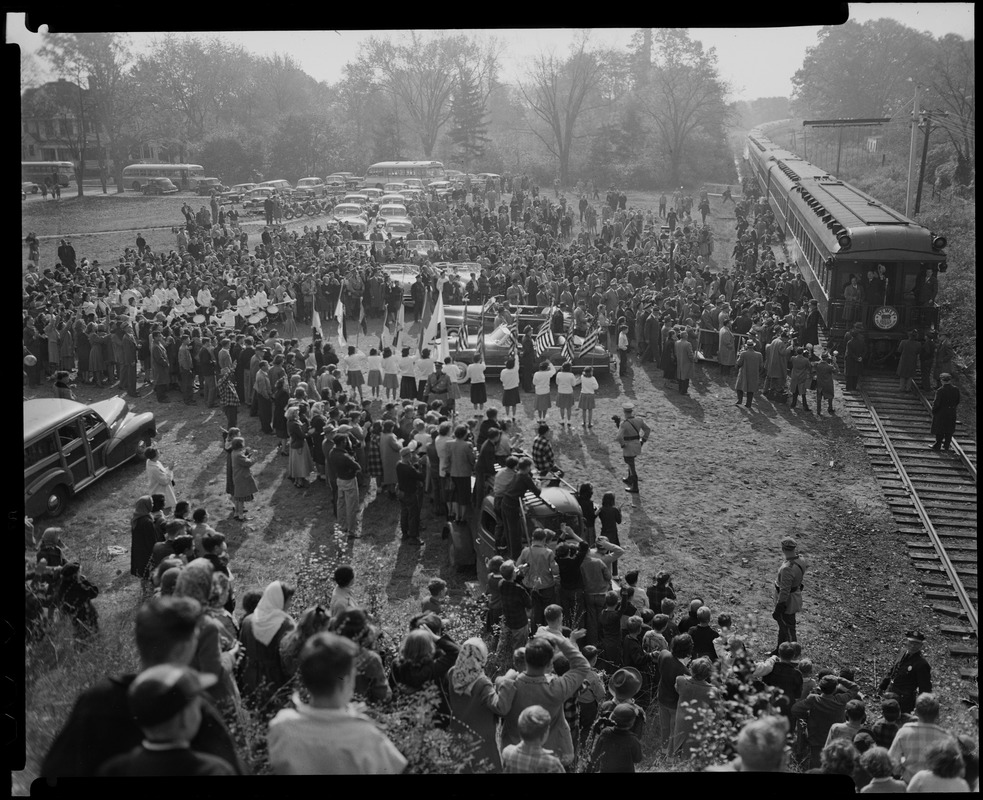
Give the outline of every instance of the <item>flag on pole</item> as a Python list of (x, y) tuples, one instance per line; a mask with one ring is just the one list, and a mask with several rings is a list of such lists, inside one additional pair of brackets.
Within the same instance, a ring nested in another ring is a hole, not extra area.
[(595, 323), (588, 331), (581, 345), (579, 353), (581, 357), (591, 352), (597, 346), (599, 339), (599, 326)]
[(316, 309), (313, 311), (312, 322), (312, 331), (317, 331), (318, 336), (323, 338), (321, 331), (322, 327), (319, 313)]
[(361, 329), (362, 333), (367, 335), (368, 331), (365, 307), (364, 302), (364, 297), (360, 301), (360, 311), (359, 322)]
[(393, 342), (392, 346), (394, 348), (398, 345), (401, 333), (404, 329), (405, 325), (405, 317), (404, 306), (401, 301), (399, 307), (396, 317)]
[[(444, 319), (442, 296), (438, 292), (436, 303), (427, 320), (426, 314), (424, 318), (425, 324), (421, 338), (421, 350), (431, 345), (438, 337), (438, 330), (445, 333), (446, 324)], [(441, 322), (445, 323), (441, 328)], [(442, 339), (447, 340), (445, 335)]]
[(554, 346), (555, 342), (548, 320), (545, 325), (541, 327), (535, 338), (534, 346), (537, 356), (541, 356), (546, 352), (548, 348)]
[(437, 321), (439, 337), (438, 353), (442, 361), (450, 356), (449, 341), (449, 333), (445, 316), (444, 311), (443, 299), (441, 294), (438, 298), (434, 316)]
[(335, 311), (335, 316), (338, 323), (338, 339), (339, 347), (347, 349), (347, 335), (345, 323), (345, 318), (344, 307), (340, 294)]
[(476, 353), (484, 362), (485, 354), (485, 336), (484, 331), (482, 328), (477, 335), (476, 349)]
[(470, 347), (469, 337), (467, 330), (467, 305), (465, 305), (462, 321), (458, 332), (457, 339), (456, 350), (467, 349)]
[(509, 325), (508, 329), (510, 337), (509, 354), (510, 358), (518, 360), (518, 354), (519, 338), (517, 318), (513, 318), (512, 322)]
[(564, 362), (568, 361), (572, 363), (577, 356), (577, 350), (574, 345), (573, 338), (573, 327), (572, 326), (566, 331), (564, 344), (562, 352), (562, 358)]
[(427, 291), (424, 304), (424, 309), (420, 323), (421, 324), (420, 335), (418, 350), (422, 351), (428, 342), (427, 336), (427, 332), (430, 326), (434, 311), (433, 294), (429, 291)]

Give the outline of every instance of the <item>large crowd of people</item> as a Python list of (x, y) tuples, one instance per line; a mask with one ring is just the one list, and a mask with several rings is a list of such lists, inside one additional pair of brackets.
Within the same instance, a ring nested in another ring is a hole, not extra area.
[[(259, 769), (279, 774), (396, 773), (417, 768), (419, 757), (375, 723), (389, 708), (415, 700), (431, 726), (456, 743), (459, 769), (472, 772), (630, 772), (652, 755), (716, 769), (751, 771), (805, 770), (848, 775), (862, 792), (977, 787), (976, 743), (943, 728), (919, 631), (910, 631), (910, 661), (897, 664), (875, 698), (863, 698), (849, 670), (820, 669), (794, 630), (807, 565), (787, 538), (774, 594), (779, 639), (773, 651), (755, 653), (726, 609), (711, 609), (697, 596), (678, 614), (672, 575), (620, 573), (617, 495), (583, 483), (575, 491), (584, 527), (525, 530), (520, 504), (564, 476), (550, 443), (552, 404), (569, 429), (575, 386), (587, 432), (598, 382), (537, 357), (533, 330), (526, 329), (502, 375), (501, 397), (489, 398), (480, 355), (464, 370), (419, 339), (422, 325), (401, 327), (404, 289), (381, 266), (414, 262), (420, 269), (412, 294), (417, 317), (441, 294), (445, 303), (497, 301), (496, 314), (508, 323), (518, 304), (569, 310), (576, 329), (595, 329), (621, 374), (655, 365), (682, 395), (712, 360), (750, 408), (759, 389), (776, 401), (817, 391), (815, 410), (833, 412), (832, 354), (817, 352), (819, 315), (793, 265), (775, 260), (783, 245), (768, 207), (749, 192), (734, 204), (739, 237), (728, 267), (716, 267), (708, 194), (663, 196), (658, 210), (627, 207), (626, 194), (612, 187), (598, 213), (596, 186), (578, 186), (577, 211), (556, 186), (552, 199), (519, 177), (463, 194), (412, 202), (413, 238), (437, 243), (425, 255), (399, 240), (332, 226), (289, 231), (273, 222), (254, 243), (232, 214), (187, 214), (170, 252), (154, 252), (142, 237), (112, 265), (80, 259), (66, 239), (54, 264), (32, 245), (24, 295), (24, 356), (27, 384), (70, 398), (78, 384), (115, 385), (136, 397), (141, 379), (163, 404), (176, 389), (185, 403), (223, 408), (226, 491), (241, 522), (257, 491), (250, 441), (275, 440), (288, 477), (299, 490), (325, 485), (338, 531), (359, 538), (361, 500), (370, 480), (398, 515), (403, 547), (420, 545), (423, 508), (452, 525), (467, 523), (490, 495), (498, 554), (477, 566), (487, 577), (481, 618), (462, 641), (449, 631), (447, 585), (437, 578), (407, 630), (386, 629), (364, 606), (352, 565), (337, 566), (332, 596), (297, 609), (291, 575), (261, 587), (238, 586), (226, 538), (209, 525), (209, 508), (192, 508), (174, 492), (174, 472), (147, 448), (147, 493), (134, 501), (129, 569), (144, 595), (134, 626), (141, 672), (107, 678), (83, 692), (43, 761), (42, 776), (242, 774)], [(39, 639), (55, 615), (68, 616), (80, 641), (97, 634), (95, 593), (55, 527), (37, 542), (27, 533), (29, 632)], [(651, 431), (628, 404), (616, 422), (628, 469), (627, 490), (639, 492), (634, 460)], [(515, 411), (521, 391), (536, 395), (537, 417), (527, 454)], [(378, 346), (354, 346), (352, 334), (366, 317), (382, 322)], [(465, 260), (477, 265), (469, 280), (440, 272), (433, 263)]]

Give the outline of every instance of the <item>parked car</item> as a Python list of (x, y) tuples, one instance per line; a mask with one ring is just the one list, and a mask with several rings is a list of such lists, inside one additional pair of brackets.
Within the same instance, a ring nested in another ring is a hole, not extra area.
[(294, 191), (294, 196), (303, 199), (324, 197), (327, 193), (327, 186), (321, 178), (315, 177), (307, 177), (299, 180)]
[(290, 196), (293, 190), (292, 186), (288, 181), (281, 179), (277, 179), (275, 180), (263, 181), (256, 185), (259, 187), (268, 187), (276, 190), (280, 193), (286, 196)]
[(391, 203), (379, 204), (377, 219), (399, 218), (408, 219), (408, 213), (405, 205)]
[(196, 194), (200, 196), (206, 196), (211, 195), (213, 191), (221, 192), (225, 192), (227, 189), (218, 178), (211, 177), (199, 178), (197, 184)]
[(450, 181), (431, 181), (427, 187), (428, 191), (435, 193), (438, 198), (447, 197), (452, 193), (453, 187)]
[(146, 179), (146, 182), (141, 190), (144, 195), (160, 195), (176, 193), (180, 190), (169, 178), (163, 177), (152, 177)]
[(405, 242), (406, 248), (411, 254), (422, 257), (428, 257), (433, 253), (437, 252), (439, 248), (439, 244), (434, 240), (413, 239)]
[(349, 193), (344, 196), (341, 201), (342, 203), (351, 204), (358, 204), (365, 208), (371, 204), (369, 196), (360, 192), (355, 193)]
[[(523, 532), (522, 539), (523, 547), (530, 543), (532, 531), (536, 528), (545, 528), (560, 534), (562, 525), (569, 526), (578, 537), (585, 538), (582, 509), (574, 493), (567, 487), (543, 485), (541, 489), (541, 496), (537, 497), (529, 491), (521, 500), (525, 511), (521, 516)], [(495, 532), (498, 519), (495, 511), (493, 494), (489, 491), (485, 495), (481, 508), (477, 535), (474, 540), (474, 547), (478, 565), (483, 564), (485, 560), (497, 554)], [(478, 568), (478, 584), (483, 593), (487, 587), (487, 570)]]
[(24, 401), (24, 508), (27, 516), (58, 516), (64, 511), (70, 498), (109, 472), (143, 452), (157, 434), (153, 412), (133, 413), (121, 396), (89, 405), (62, 399), (40, 399)]
[(242, 202), (251, 190), (258, 185), (253, 182), (249, 182), (234, 185), (221, 194), (220, 202), (237, 203)]
[(408, 188), (424, 189), (424, 184), (422, 180), (417, 178), (408, 178), (404, 181)]
[(402, 239), (406, 238), (412, 233), (413, 227), (411, 220), (403, 217), (388, 217), (382, 218), (382, 229), (385, 234), (391, 234), (393, 239)]
[(22, 199), (26, 199), (26, 196), (28, 193), (33, 194), (37, 194), (40, 190), (40, 186), (33, 182), (28, 181), (26, 182), (22, 182)]
[[(502, 325), (491, 332), (485, 334), (484, 341), (486, 376), (497, 377), (503, 368), (510, 352), (511, 336), (507, 325)], [(580, 374), (586, 366), (592, 366), (595, 376), (599, 379), (610, 374), (611, 366), (609, 353), (602, 347), (598, 345), (582, 356), (578, 354), (584, 338), (573, 335), (573, 344), (575, 351), (572, 367), (574, 373)], [(476, 339), (475, 335), (469, 335), (468, 347), (458, 347), (458, 342), (450, 318), (446, 324), (450, 330), (449, 343), (451, 353), (457, 353), (455, 359), (468, 363), (472, 361), (475, 354)], [(549, 358), (557, 367), (565, 360), (562, 354), (566, 338), (564, 334), (554, 335), (554, 344), (545, 349), (542, 358)]]
[(394, 193), (402, 193), (403, 190), (408, 188), (407, 184), (403, 182), (392, 182), (384, 184), (383, 190), (385, 194)]
[(249, 191), (243, 202), (243, 209), (255, 213), (264, 213), (264, 203), (267, 198), (276, 194), (276, 190), (267, 186), (258, 186)]

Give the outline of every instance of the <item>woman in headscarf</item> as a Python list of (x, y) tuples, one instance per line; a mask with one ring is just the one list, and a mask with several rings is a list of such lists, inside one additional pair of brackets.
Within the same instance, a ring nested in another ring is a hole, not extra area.
[(300, 653), (305, 643), (314, 635), (328, 629), (330, 618), (328, 611), (321, 604), (306, 609), (298, 619), (297, 627), (283, 637), (280, 643), (279, 650), (280, 659), (284, 675), (288, 680), (294, 677), (299, 667)]
[(293, 406), (286, 409), (287, 430), (290, 438), (290, 447), (288, 467), (288, 475), (296, 488), (307, 488), (309, 484), (310, 473), (314, 471), (314, 465), (307, 439), (308, 427), (307, 423), (302, 419), (300, 406)]
[(331, 622), (330, 630), (353, 641), (359, 648), (356, 665), (355, 694), (371, 703), (383, 703), (391, 700), (392, 694), (380, 655), (372, 647), (376, 639), (377, 633), (374, 627), (370, 625), (364, 610), (354, 608), (343, 612), (335, 617)]
[(206, 612), (203, 616), (195, 652), (188, 666), (201, 672), (213, 675), (219, 680), (208, 692), (217, 704), (229, 706), (238, 714), (240, 702), (239, 693), (233, 677), (240, 646), (238, 642), (226, 640), (229, 649), (223, 649), (223, 638), (227, 634), (223, 623), (207, 612), (211, 606), (214, 569), (207, 560), (199, 558), (192, 561), (182, 569), (175, 587), (175, 596), (191, 598), (198, 601)]
[(468, 771), (472, 771), (471, 765), (486, 760), (496, 772), (501, 770), (501, 762), (495, 738), (497, 718), (503, 711), (502, 701), (494, 685), (484, 672), (489, 653), (485, 644), (478, 636), (466, 640), (462, 645), (454, 665), (447, 674), (445, 690), (451, 716), (449, 731), (471, 738), (477, 735), (480, 746), (473, 752)]
[(249, 619), (250, 624), (241, 626), (240, 640), (244, 647), (246, 663), (242, 672), (241, 685), (243, 694), (254, 699), (257, 705), (263, 705), (286, 681), (279, 654), (279, 646), (284, 636), (296, 627), (296, 623), (286, 612), (295, 589), (284, 582), (274, 581), (267, 586), (259, 603)]
[(67, 562), (63, 548), (63, 543), (60, 537), (64, 530), (59, 527), (52, 527), (43, 532), (36, 554), (36, 561), (39, 562), (43, 559), (49, 568), (62, 566)]
[(147, 495), (139, 498), (136, 503), (134, 513), (131, 519), (131, 561), (130, 574), (141, 579), (141, 584), (145, 589), (149, 576), (148, 571), (153, 547), (159, 541), (163, 541), (164, 536), (159, 536), (152, 514), (153, 504), (151, 496)]

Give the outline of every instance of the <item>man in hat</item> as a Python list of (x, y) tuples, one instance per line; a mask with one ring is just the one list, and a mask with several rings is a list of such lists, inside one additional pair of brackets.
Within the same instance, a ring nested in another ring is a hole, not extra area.
[(879, 688), (880, 694), (889, 691), (897, 694), (901, 712), (908, 713), (914, 709), (917, 694), (932, 691), (931, 668), (921, 652), (926, 638), (922, 632), (917, 630), (907, 630), (905, 637), (905, 650), (901, 655), (881, 682)]
[(937, 383), (941, 382), (941, 374), (946, 373), (952, 375), (953, 371), (954, 348), (951, 343), (949, 334), (945, 331), (939, 332), (939, 340), (936, 348), (933, 375)]
[[(44, 759), (40, 774), (47, 778), (93, 776), (102, 764), (137, 747), (145, 736), (128, 706), (127, 689), (135, 682), (136, 676), (131, 674), (105, 678), (80, 694), (68, 719)], [(136, 617), (136, 643), (141, 665), (144, 670), (163, 664), (169, 669), (180, 669), (190, 662), (196, 651), (201, 613), (200, 605), (194, 600), (184, 597), (162, 597), (151, 600), (141, 608)], [(189, 740), (196, 758), (208, 753), (240, 772), (244, 770), (237, 758), (234, 744), (219, 712), (206, 696), (201, 701), (201, 724)]]
[(949, 451), (956, 424), (956, 409), (960, 401), (960, 390), (952, 384), (952, 375), (946, 372), (941, 374), (939, 378), (941, 385), (937, 391), (932, 408), (933, 419), (931, 432), (935, 437), (935, 442), (930, 449)]
[(779, 631), (778, 642), (773, 654), (778, 655), (778, 646), (787, 641), (798, 641), (796, 637), (796, 614), (802, 607), (802, 580), (808, 565), (797, 553), (797, 543), (793, 538), (787, 537), (781, 540), (781, 547), (784, 559), (775, 582), (775, 608), (772, 616), (777, 621)]
[(193, 750), (190, 746), (202, 723), (202, 693), (217, 682), (215, 675), (200, 673), (186, 666), (163, 664), (148, 668), (134, 680), (128, 691), (128, 704), (133, 717), (144, 734), (144, 741), (128, 753), (112, 758), (99, 769), (99, 776), (120, 777), (235, 775), (235, 771), (229, 763), (215, 756)]
[(651, 431), (648, 425), (641, 419), (634, 416), (634, 404), (626, 401), (623, 405), (624, 419), (616, 418), (618, 429), (616, 440), (622, 448), (623, 457), (628, 467), (628, 475), (623, 480), (627, 485), (626, 490), (635, 495), (639, 492), (639, 480), (634, 460), (641, 454), (641, 446), (648, 441)]

